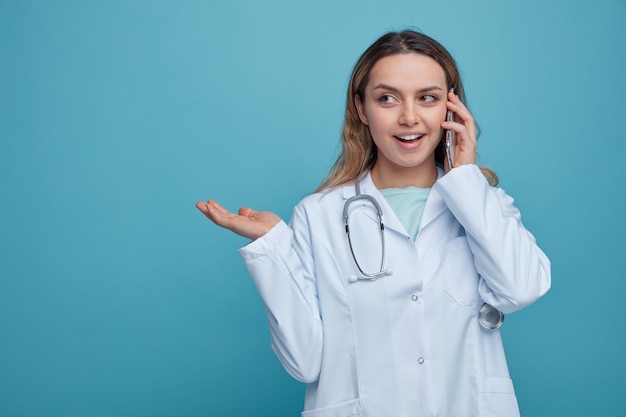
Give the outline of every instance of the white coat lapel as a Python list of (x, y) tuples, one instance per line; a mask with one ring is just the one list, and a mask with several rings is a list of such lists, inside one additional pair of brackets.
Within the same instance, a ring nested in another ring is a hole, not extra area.
[[(430, 192), (424, 209), (420, 223), (420, 230), (430, 223), (435, 219), (443, 212), (447, 209), (447, 207), (441, 195), (437, 192), (435, 187), (433, 187)], [(442, 177), (445, 173), (444, 170), (438, 167), (438, 179)]]
[[(373, 196), (381, 207), (383, 214), (383, 222), (386, 229), (393, 230), (404, 235), (408, 235), (404, 227), (380, 192), (374, 184), (371, 178), (370, 172), (368, 172), (359, 182), (361, 194), (367, 194)], [(343, 198), (346, 200), (355, 195), (356, 191), (354, 183), (343, 187)], [(363, 210), (363, 213), (373, 221), (377, 223), (379, 220), (375, 210)]]

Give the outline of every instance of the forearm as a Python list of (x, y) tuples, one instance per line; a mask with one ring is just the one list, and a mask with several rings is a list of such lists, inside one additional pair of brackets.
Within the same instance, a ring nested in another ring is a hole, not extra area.
[(436, 186), (451, 211), (464, 228), (474, 257), (476, 267), (481, 277), (479, 292), (484, 300), (505, 313), (512, 312), (532, 303), (544, 294), (550, 288), (550, 262), (536, 244), (535, 239), (522, 225), (519, 211), (513, 205), (513, 199), (500, 190), (489, 186), (476, 165), (469, 165), (455, 169), (441, 179)]
[(293, 232), (284, 222), (280, 222), (268, 233), (240, 250), (242, 256), (264, 303), (269, 324), (273, 348), (284, 367), (293, 377), (303, 382), (312, 382), (318, 379), (321, 363), (322, 341), (322, 327), (316, 295), (313, 286), (304, 276), (302, 261), (293, 248)]

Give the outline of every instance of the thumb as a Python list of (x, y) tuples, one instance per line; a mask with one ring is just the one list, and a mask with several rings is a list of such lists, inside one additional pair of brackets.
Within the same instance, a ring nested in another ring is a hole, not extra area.
[(239, 215), (247, 217), (249, 217), (255, 213), (256, 212), (252, 209), (247, 207), (241, 207), (239, 210)]

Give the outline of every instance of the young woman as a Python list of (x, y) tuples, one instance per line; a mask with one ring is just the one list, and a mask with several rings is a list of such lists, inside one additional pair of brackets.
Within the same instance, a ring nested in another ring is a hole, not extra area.
[[(496, 174), (476, 166), (476, 127), (465, 103), (463, 87), (455, 61), (441, 45), (428, 36), (411, 31), (385, 34), (367, 49), (356, 64), (349, 84), (341, 155), (319, 189), (296, 206), (289, 226), (274, 214), (245, 208), (232, 214), (211, 200), (196, 205), (213, 222), (254, 241), (239, 250), (265, 303), (274, 351), (288, 372), (298, 380), (308, 383), (303, 417), (514, 416), (520, 415), (498, 328), (505, 314), (521, 309), (541, 297), (550, 287), (550, 263), (523, 225), (511, 198), (498, 188)], [(450, 168), (445, 150), (446, 130), (456, 134), (453, 163)], [(455, 114), (454, 120), (446, 121), (448, 110)]]

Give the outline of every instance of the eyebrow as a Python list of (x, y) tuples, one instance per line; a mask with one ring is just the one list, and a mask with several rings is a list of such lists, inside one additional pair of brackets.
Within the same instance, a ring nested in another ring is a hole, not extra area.
[[(380, 89), (387, 90), (398, 93), (400, 91), (396, 88), (382, 83), (377, 85), (372, 89), (376, 90)], [(418, 90), (418, 93), (420, 93), (437, 90), (438, 91), (443, 91), (443, 88), (439, 87), (440, 86), (432, 85), (434, 86), (430, 86), (422, 88)]]

